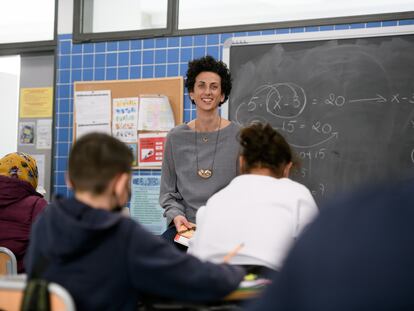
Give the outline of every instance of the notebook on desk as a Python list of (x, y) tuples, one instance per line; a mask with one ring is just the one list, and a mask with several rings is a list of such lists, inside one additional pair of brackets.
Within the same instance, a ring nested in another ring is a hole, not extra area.
[(256, 275), (247, 274), (244, 279), (239, 285), (238, 289), (232, 292), (223, 299), (226, 301), (235, 301), (251, 299), (258, 297), (269, 284), (271, 284), (271, 280), (263, 278), (261, 278)]

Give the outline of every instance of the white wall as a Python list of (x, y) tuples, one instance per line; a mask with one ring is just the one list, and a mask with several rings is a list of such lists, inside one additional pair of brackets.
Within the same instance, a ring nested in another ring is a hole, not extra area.
[(20, 56), (4, 56), (0, 58), (0, 105), (1, 109), (0, 118), (1, 129), (0, 134), (0, 157), (2, 157), (8, 153), (17, 151), (18, 133), (18, 118), (20, 71)]

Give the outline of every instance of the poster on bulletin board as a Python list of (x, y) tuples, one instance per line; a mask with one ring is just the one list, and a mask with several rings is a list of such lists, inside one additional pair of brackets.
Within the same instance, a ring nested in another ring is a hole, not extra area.
[(113, 99), (112, 131), (112, 135), (117, 138), (124, 142), (130, 143), (137, 141), (137, 134), (138, 112), (138, 97), (133, 98), (117, 98)]
[(164, 149), (167, 133), (168, 132), (162, 132), (160, 133), (140, 133), (138, 137), (138, 162), (140, 167), (153, 166), (161, 166), (162, 164)]
[(160, 234), (164, 232), (166, 228), (166, 222), (163, 216), (164, 210), (160, 207), (159, 202), (160, 181), (162, 177), (158, 176), (133, 176), (131, 182), (131, 192), (132, 194), (130, 204), (130, 216), (144, 226), (146, 229), (155, 234)]

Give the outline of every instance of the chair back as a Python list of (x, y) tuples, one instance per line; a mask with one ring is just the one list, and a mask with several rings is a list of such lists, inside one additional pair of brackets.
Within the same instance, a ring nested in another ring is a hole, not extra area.
[(17, 261), (15, 256), (13, 252), (9, 249), (5, 247), (0, 247), (0, 276), (5, 275), (13, 275), (17, 274)]
[[(24, 291), (26, 284), (26, 275), (19, 275), (0, 277), (0, 310), (15, 311), (20, 311)], [(67, 290), (58, 284), (54, 283), (49, 283), (48, 287), (50, 295), (51, 311), (76, 311), (73, 299)]]

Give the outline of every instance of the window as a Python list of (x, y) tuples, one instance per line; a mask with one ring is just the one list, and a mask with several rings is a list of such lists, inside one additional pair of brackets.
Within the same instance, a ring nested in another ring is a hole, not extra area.
[[(216, 30), (220, 27), (229, 27), (233, 26), (233, 30), (238, 31), (257, 29), (301, 26), (307, 25), (336, 24), (347, 22), (369, 21), (371, 15), (376, 15), (375, 20), (383, 20), (385, 17), (378, 17), (379, 14), (396, 13), (403, 13), (414, 11), (414, 0), (380, 0), (372, 1), (350, 0), (345, 1), (333, 0), (293, 0), (285, 1), (263, 0), (247, 0), (243, 1), (233, 0), (179, 0), (178, 31), (185, 33), (191, 32), (191, 29), (205, 29), (212, 28)], [(387, 18), (399, 19), (395, 14)], [(335, 21), (331, 18), (340, 18)]]
[(156, 1), (150, 0), (133, 1), (129, 0), (101, 0), (97, 1), (91, 0), (86, 0), (84, 3), (84, 17), (88, 16), (89, 23), (84, 26), (84, 31), (93, 33), (96, 32), (126, 31), (150, 29), (161, 29), (167, 27), (167, 0), (160, 0)]
[(74, 41), (81, 41), (115, 40), (124, 39), (181, 35), (190, 34), (216, 33), (296, 27), (392, 20), (414, 18), (414, 0), (380, 0), (372, 1), (350, 0), (345, 1), (333, 0), (289, 0), (282, 1), (264, 0), (156, 0), (82, 0), (75, 0), (74, 21)]
[(2, 112), (0, 115), (0, 123), (3, 129), (7, 129), (7, 134), (3, 130), (1, 135), (0, 154), (0, 158), (8, 153), (17, 151), (18, 125), (19, 92), (20, 78), (20, 56), (13, 55), (15, 56), (4, 56), (0, 57), (0, 83), (2, 91), (0, 94), (0, 102), (2, 102)]
[(2, 1), (0, 13), (0, 49), (6, 44), (27, 43), (27, 42), (52, 41), (55, 39), (55, 0), (37, 0), (35, 1), (25, 0), (19, 1)]
[[(169, 19), (173, 15), (168, 12), (172, 0), (119, 0), (115, 1), (111, 0), (85, 0), (81, 1), (75, 1), (74, 34), (75, 42), (85, 38), (98, 40), (104, 38), (140, 37), (159, 36), (171, 33), (171, 23)], [(80, 16), (75, 14), (80, 12)]]

